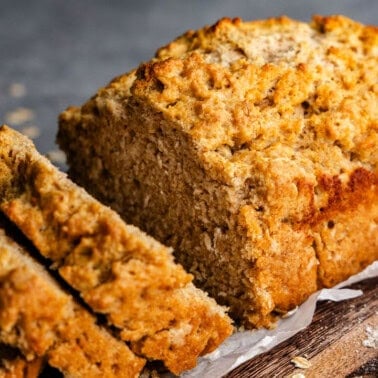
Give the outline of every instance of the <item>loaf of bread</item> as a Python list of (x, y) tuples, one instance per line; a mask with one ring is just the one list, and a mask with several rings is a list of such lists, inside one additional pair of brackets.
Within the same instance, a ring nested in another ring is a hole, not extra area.
[(31, 378), (34, 371), (37, 377), (42, 358), (46, 359), (50, 365), (55, 367), (68, 377), (86, 378), (91, 377), (138, 377), (146, 361), (136, 356), (130, 350), (125, 343), (116, 339), (110, 334), (96, 324), (96, 319), (57, 284), (40, 263), (36, 261), (22, 248), (6, 235), (4, 229), (0, 227), (0, 343), (16, 348), (25, 356), (26, 360), (19, 358), (4, 362), (4, 371), (15, 375), (26, 370)]
[(331, 286), (359, 271), (378, 258), (378, 28), (361, 24), (342, 16), (316, 17), (309, 24), (284, 17), (252, 22), (224, 19), (210, 27), (188, 32), (157, 52), (156, 57), (136, 70), (116, 78), (81, 107), (71, 107), (61, 114), (58, 142), (67, 155), (71, 176), (94, 195), (114, 208), (127, 220), (174, 248), (178, 261), (195, 276), (197, 284), (231, 309), (231, 313), (248, 327), (273, 325), (278, 314), (284, 313), (302, 302), (318, 288)]
[(65, 281), (80, 293), (81, 297), (95, 312), (105, 315), (109, 323), (115, 327), (118, 337), (129, 343), (135, 353), (148, 359), (163, 361), (166, 367), (176, 374), (195, 366), (198, 356), (214, 350), (232, 331), (231, 321), (222, 307), (191, 283), (192, 275), (186, 273), (182, 266), (174, 262), (172, 251), (133, 226), (126, 225), (116, 213), (96, 200), (68, 179), (65, 174), (59, 171), (45, 158), (38, 153), (30, 140), (4, 125), (0, 130), (0, 208), (10, 219), (31, 241), (42, 255), (52, 261), (54, 266)]

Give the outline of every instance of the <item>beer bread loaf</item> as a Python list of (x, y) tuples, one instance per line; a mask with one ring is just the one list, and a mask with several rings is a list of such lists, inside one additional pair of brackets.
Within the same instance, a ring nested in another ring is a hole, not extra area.
[(155, 58), (127, 74), (119, 76), (80, 107), (71, 107), (61, 114), (58, 142), (67, 154), (71, 177), (120, 213), (124, 218), (175, 249), (175, 255), (187, 270), (195, 275), (196, 283), (223, 304), (230, 306), (232, 315), (248, 327), (273, 325), (277, 317), (301, 303), (317, 289), (332, 286), (359, 271), (378, 258), (378, 29), (374, 26), (366, 26), (342, 16), (315, 16), (309, 24), (284, 17), (248, 22), (237, 19), (222, 19), (213, 26), (188, 32), (158, 51)]

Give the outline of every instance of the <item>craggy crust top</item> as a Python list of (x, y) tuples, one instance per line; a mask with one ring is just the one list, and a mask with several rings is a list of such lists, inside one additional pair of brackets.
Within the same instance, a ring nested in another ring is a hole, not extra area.
[[(103, 109), (110, 110), (113, 117), (121, 119), (133, 108), (142, 116), (148, 116), (150, 109), (161, 114), (167, 121), (165, 127), (175, 128), (188, 136), (209, 178), (240, 188), (253, 179), (253, 186), (266, 186), (263, 191), (272, 193), (282, 190), (295, 198), (297, 190), (291, 183), (299, 181), (310, 189), (318, 186), (323, 193), (323, 182), (334, 182), (341, 187), (365, 183), (363, 191), (378, 182), (378, 27), (366, 26), (342, 16), (315, 16), (310, 24), (283, 17), (245, 23), (239, 19), (222, 19), (213, 26), (204, 28), (196, 32), (190, 31), (158, 51), (154, 60), (125, 75), (117, 77), (81, 108), (73, 107), (61, 114), (61, 123), (84, 124)], [(314, 200), (317, 210), (327, 205), (327, 197), (319, 196), (306, 205), (312, 211)], [(293, 208), (281, 215), (286, 218)], [(266, 188), (270, 181), (275, 187)]]
[(154, 60), (140, 66), (138, 70), (116, 78), (83, 108), (70, 108), (61, 115), (61, 119), (81, 118), (92, 111), (94, 102), (98, 108), (112, 106), (114, 113), (120, 116), (127, 102), (148, 104), (189, 135), (209, 169), (209, 173), (227, 184), (235, 183), (235, 176), (244, 179), (251, 161), (267, 158), (278, 158), (299, 161), (307, 170), (309, 178), (313, 181), (317, 170), (327, 170), (331, 175), (365, 166), (376, 171), (378, 159), (378, 28), (361, 24), (342, 16), (315, 16), (310, 24), (283, 17), (245, 23), (239, 19), (222, 19), (213, 26), (204, 28), (196, 32), (190, 31), (158, 51)]
[[(310, 24), (283, 17), (245, 23), (239, 19), (222, 19), (213, 26), (204, 28), (196, 32), (190, 31), (157, 52), (156, 58), (149, 63), (140, 66), (138, 70), (114, 79), (107, 87), (100, 90), (95, 99), (97, 106), (113, 104), (115, 110), (126, 101), (148, 104), (190, 136), (202, 157), (211, 167), (217, 178), (228, 183), (233, 182), (236, 176), (244, 175), (249, 166), (248, 160), (279, 157), (284, 159), (300, 161), (310, 178), (320, 166), (333, 174), (363, 166), (375, 170), (378, 162), (378, 27), (365, 26), (342, 16), (315, 16)], [(70, 108), (61, 118), (79, 117), (78, 108)], [(93, 108), (88, 105), (81, 109), (81, 116)]]
[[(158, 51), (154, 60), (139, 67), (137, 71), (118, 77), (81, 108), (71, 108), (61, 115), (61, 120), (79, 118), (85, 123), (86, 114), (90, 115), (94, 108), (111, 108), (113, 116), (124, 117), (124, 109), (139, 106), (148, 115), (148, 107), (162, 114), (169, 124), (188, 135), (208, 175), (212, 178), (228, 185), (241, 186), (251, 179), (277, 183), (277, 187), (270, 189), (279, 190), (280, 183), (294, 182), (298, 178), (309, 187), (322, 186), (322, 181), (337, 179), (340, 185), (352, 185), (352, 176), (368, 182), (366, 188), (376, 184), (378, 163), (378, 27), (366, 26), (342, 16), (315, 16), (310, 24), (283, 17), (245, 23), (239, 19), (222, 19), (213, 26), (204, 28), (196, 32), (190, 31)], [(318, 210), (324, 205), (320, 196), (317, 205)]]
[(324, 17), (316, 16), (311, 24), (294, 21), (285, 17), (254, 22), (243, 22), (239, 19), (223, 19), (212, 27), (205, 28), (197, 32), (189, 32), (157, 52), (158, 61), (140, 67), (131, 91), (135, 97), (147, 100), (167, 117), (173, 119), (188, 133), (203, 152), (209, 152), (206, 157), (213, 163), (220, 159), (233, 171), (242, 165), (249, 151), (261, 151), (267, 154), (288, 157), (298, 154), (306, 160), (328, 166), (329, 156), (325, 155), (324, 144), (335, 145), (335, 154), (343, 155), (375, 167), (378, 161), (378, 28), (363, 25), (341, 16)]

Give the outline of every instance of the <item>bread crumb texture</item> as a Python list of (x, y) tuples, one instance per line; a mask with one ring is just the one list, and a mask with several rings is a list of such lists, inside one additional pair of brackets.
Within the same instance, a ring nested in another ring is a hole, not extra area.
[[(193, 276), (185, 272), (181, 265), (175, 263), (172, 251), (135, 227), (125, 224), (115, 212), (100, 203), (58, 171), (48, 160), (37, 152), (29, 139), (3, 125), (0, 131), (0, 208), (33, 243), (42, 255), (52, 261), (55, 268), (67, 283), (80, 293), (82, 298), (95, 312), (105, 315), (109, 323), (115, 327), (115, 334), (130, 345), (134, 352), (149, 359), (163, 361), (167, 368), (177, 374), (182, 371), (194, 367), (198, 356), (214, 350), (232, 331), (231, 321), (224, 309), (191, 283)], [(81, 341), (83, 331), (78, 330)], [(72, 347), (67, 348), (68, 357)]]
[(318, 288), (332, 286), (359, 271), (378, 258), (378, 29), (374, 26), (366, 26), (342, 16), (315, 16), (310, 23), (299, 22), (285, 17), (249, 22), (238, 19), (222, 19), (213, 26), (188, 32), (158, 51), (155, 58), (131, 72), (116, 78), (81, 107), (71, 107), (61, 114), (58, 142), (67, 154), (71, 176), (96, 196), (116, 209), (126, 219), (175, 249), (176, 257), (195, 277), (197, 283), (223, 304), (230, 306), (232, 315), (248, 327), (273, 325), (277, 315), (293, 309)]

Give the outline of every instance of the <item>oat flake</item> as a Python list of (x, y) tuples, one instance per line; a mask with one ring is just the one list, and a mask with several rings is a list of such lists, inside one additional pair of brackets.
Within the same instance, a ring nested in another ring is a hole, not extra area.
[(305, 375), (302, 373), (298, 373), (291, 375), (291, 378), (305, 378)]
[(46, 155), (49, 160), (55, 163), (65, 163), (66, 159), (66, 157), (63, 151), (59, 150), (50, 150)]
[(30, 138), (30, 139), (34, 139), (37, 138), (40, 134), (40, 129), (36, 126), (29, 126), (25, 127), (20, 130), (22, 134), (23, 134)]
[(305, 358), (300, 356), (295, 356), (291, 361), (297, 368), (306, 369), (311, 367), (311, 362)]
[(9, 95), (14, 98), (20, 98), (25, 96), (26, 94), (26, 88), (24, 84), (20, 83), (14, 83), (9, 86)]
[(374, 348), (374, 349), (378, 348), (378, 328), (374, 328), (370, 326), (367, 326), (365, 330), (366, 335), (367, 337), (366, 339), (362, 341), (362, 345), (369, 348)]
[(21, 125), (25, 123), (34, 119), (35, 114), (32, 110), (27, 108), (19, 107), (14, 110), (7, 113), (5, 117), (6, 123), (8, 123), (11, 125)]

